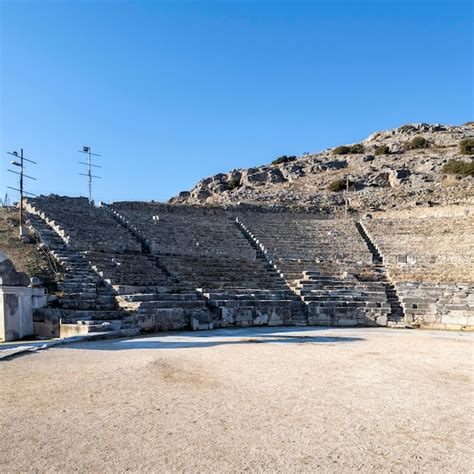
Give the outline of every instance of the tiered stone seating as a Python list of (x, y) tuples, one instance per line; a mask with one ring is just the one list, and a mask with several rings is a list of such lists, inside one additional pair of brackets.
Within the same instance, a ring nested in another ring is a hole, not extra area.
[(263, 246), (268, 257), (285, 276), (288, 281), (294, 284), (301, 278), (304, 271), (318, 271), (322, 263), (338, 264), (347, 269), (355, 265), (370, 265), (372, 261), (372, 256), (364, 242), (361, 238), (352, 222), (348, 220), (322, 219), (315, 215), (291, 213), (246, 213), (241, 215), (239, 219), (257, 242)]
[[(60, 310), (48, 309), (60, 323), (61, 333), (82, 334), (95, 331), (114, 332), (128, 330), (127, 334), (137, 330), (178, 329), (189, 327), (194, 318), (199, 323), (206, 318), (205, 300), (189, 289), (189, 285), (180, 285), (176, 279), (170, 278), (164, 270), (159, 268), (157, 260), (142, 253), (142, 245), (133, 234), (105, 209), (91, 206), (83, 198), (62, 198), (54, 196), (36, 198), (28, 203), (29, 218), (41, 241), (45, 243), (52, 254), (66, 268), (65, 281), (59, 286), (62, 291), (58, 303)], [(92, 299), (93, 290), (98, 292), (97, 288), (101, 288), (100, 294)], [(149, 296), (160, 293), (155, 299)], [(179, 293), (179, 298), (174, 297), (174, 293)], [(191, 292), (185, 298), (186, 290)], [(152, 302), (158, 300), (154, 307)]]
[(95, 252), (87, 252), (86, 257), (94, 270), (115, 290), (120, 307), (133, 312), (137, 324), (142, 331), (181, 329), (191, 326), (197, 329), (207, 327), (211, 322), (206, 306), (205, 300), (188, 284), (169, 274), (159, 262), (156, 256), (145, 254), (110, 254)]
[(34, 316), (36, 333), (44, 336), (53, 337), (86, 334), (92, 332), (113, 332), (119, 335), (132, 335), (138, 333), (127, 313), (117, 308), (114, 293), (90, 267), (83, 255), (69, 247), (55, 230), (51, 228), (42, 218), (35, 214), (28, 214), (28, 224), (37, 237), (41, 244), (61, 266), (63, 270), (62, 279), (58, 284), (59, 297), (53, 307), (37, 310)]
[(230, 214), (223, 209), (149, 203), (129, 202), (122, 202), (112, 204), (111, 210), (116, 212), (145, 240), (153, 255), (179, 255), (242, 258), (255, 261), (256, 251), (243, 239)]
[(74, 198), (53, 196), (40, 196), (29, 201), (27, 205), (29, 212), (40, 216), (59, 234), (70, 247), (80, 251), (89, 250), (99, 252), (109, 252), (122, 253), (126, 252), (135, 253), (141, 252), (141, 245), (133, 235), (125, 230), (111, 215), (102, 208), (94, 206), (90, 206), (86, 198)]
[(313, 324), (324, 324), (345, 326), (356, 325), (387, 325), (388, 319), (391, 309), (384, 286), (380, 281), (361, 281), (354, 276), (338, 277), (334, 275), (329, 276), (313, 272), (304, 272), (304, 276), (298, 283), (296, 291), (308, 305), (308, 323)]
[(474, 217), (467, 215), (463, 217), (406, 217), (363, 219), (362, 224), (381, 256), (390, 276), (394, 281), (407, 318), (407, 322), (414, 322), (427, 327), (442, 327), (458, 329), (474, 324), (474, 247), (472, 241), (474, 233)]
[(371, 324), (386, 325), (388, 316), (392, 310), (387, 298), (387, 283), (380, 275), (381, 271), (373, 262), (373, 256), (352, 220), (322, 219), (315, 215), (292, 213), (248, 213), (240, 214), (238, 219), (243, 230), (261, 249), (265, 255), (307, 305), (309, 322), (315, 324), (335, 324), (340, 325)]
[(392, 219), (388, 218), (366, 219), (363, 224), (383, 258), (384, 263), (389, 270), (392, 278), (397, 281), (450, 282), (474, 282), (474, 248), (472, 238), (474, 234), (474, 217), (466, 216), (451, 218), (442, 217), (410, 218), (404, 218)]
[(159, 262), (173, 276), (199, 290), (213, 310), (216, 318), (215, 324), (223, 326), (235, 325), (240, 326), (260, 324), (279, 324), (292, 322), (291, 308), (295, 297), (286, 285), (284, 281), (262, 257), (258, 258), (257, 252), (242, 234), (231, 214), (222, 209), (202, 208), (146, 203), (114, 203), (111, 208), (143, 241), (153, 254), (158, 255)]

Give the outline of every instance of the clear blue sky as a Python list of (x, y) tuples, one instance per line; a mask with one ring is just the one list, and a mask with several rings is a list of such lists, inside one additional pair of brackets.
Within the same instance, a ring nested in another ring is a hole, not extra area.
[(3, 196), (6, 185), (15, 185), (14, 175), (6, 174), (7, 151), (24, 147), (27, 155), (40, 162), (31, 172), (40, 179), (29, 188), (37, 193), (85, 194), (88, 188), (80, 173), (78, 149), (87, 144), (102, 155), (102, 179), (97, 183), (96, 198), (101, 200), (136, 199), (165, 200), (204, 177), (235, 168), (265, 164), (281, 154), (300, 154), (362, 139), (375, 130), (419, 121), (458, 124), (473, 119), (473, 14), (470, 0), (267, 1), (263, 0), (165, 1), (39, 1), (1, 0), (1, 159), (0, 192)]

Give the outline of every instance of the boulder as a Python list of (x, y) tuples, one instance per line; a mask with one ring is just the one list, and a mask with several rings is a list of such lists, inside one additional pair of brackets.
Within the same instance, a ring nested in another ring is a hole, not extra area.
[(388, 172), (383, 172), (373, 175), (369, 176), (366, 182), (367, 185), (377, 187), (385, 187), (389, 185), (390, 179), (390, 173)]
[(268, 173), (266, 169), (258, 168), (251, 168), (244, 172), (243, 175), (243, 181), (250, 184), (262, 184), (267, 181), (268, 177)]
[(395, 187), (405, 182), (411, 174), (410, 170), (406, 168), (401, 169), (391, 170), (389, 176), (389, 180), (391, 187)]
[(329, 169), (343, 169), (347, 167), (348, 165), (346, 160), (334, 160), (327, 163), (326, 162), (326, 167)]
[(27, 287), (30, 283), (30, 279), (26, 273), (16, 271), (15, 267), (11, 261), (8, 257), (4, 252), (0, 251), (0, 286), (18, 286)]
[(279, 168), (274, 168), (268, 171), (268, 181), (272, 183), (281, 183), (286, 181), (286, 180), (281, 171)]

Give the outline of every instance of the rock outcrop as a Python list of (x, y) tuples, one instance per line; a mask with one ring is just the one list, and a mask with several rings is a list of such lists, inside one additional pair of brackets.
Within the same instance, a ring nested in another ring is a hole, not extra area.
[(0, 286), (10, 286), (27, 287), (30, 283), (30, 279), (26, 273), (16, 271), (15, 267), (11, 261), (8, 257), (4, 252), (0, 251)]
[[(350, 210), (367, 211), (408, 208), (418, 206), (454, 205), (472, 203), (474, 194), (474, 180), (472, 176), (449, 175), (443, 172), (443, 166), (451, 159), (473, 162), (474, 157), (460, 153), (460, 141), (474, 137), (474, 122), (460, 126), (421, 124), (405, 125), (395, 129), (374, 133), (361, 143), (338, 147), (317, 153), (305, 154), (295, 159), (282, 160), (278, 163), (253, 168), (232, 170), (202, 180), (190, 191), (184, 191), (169, 201), (173, 203), (232, 205), (243, 204), (276, 205), (290, 207), (301, 207), (326, 212), (336, 212), (345, 210), (346, 198)], [(333, 183), (341, 182), (338, 192), (330, 189), (338, 189)]]

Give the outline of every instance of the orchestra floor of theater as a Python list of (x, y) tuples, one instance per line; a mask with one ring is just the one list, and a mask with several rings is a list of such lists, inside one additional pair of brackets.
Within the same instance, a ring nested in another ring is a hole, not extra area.
[(372, 328), (258, 328), (163, 334), (134, 338), (67, 344), (0, 362), (0, 471), (159, 472), (295, 472), (323, 471), (328, 472), (472, 472), (473, 462), (472, 441), (474, 433), (474, 333)]

